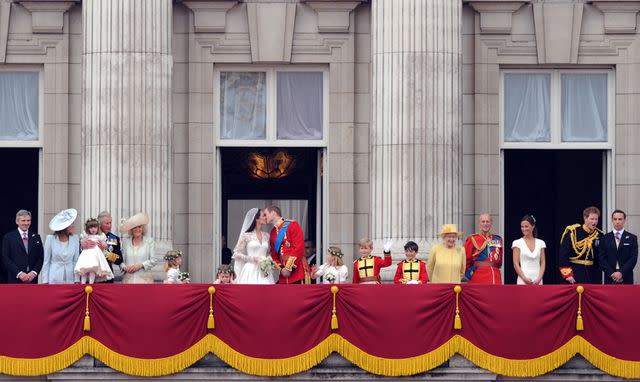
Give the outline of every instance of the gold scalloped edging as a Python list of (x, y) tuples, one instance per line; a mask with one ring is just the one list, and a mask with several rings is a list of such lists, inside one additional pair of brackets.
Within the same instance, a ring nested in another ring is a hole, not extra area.
[(577, 354), (581, 355), (599, 369), (611, 375), (627, 378), (640, 378), (640, 362), (622, 360), (608, 355), (596, 348), (580, 336), (575, 336), (564, 345), (552, 352), (538, 358), (519, 360), (495, 356), (477, 347), (457, 334), (435, 350), (419, 356), (399, 359), (383, 358), (370, 355), (350, 343), (338, 334), (332, 334), (313, 348), (301, 354), (288, 358), (270, 359), (250, 357), (236, 351), (212, 334), (208, 334), (187, 350), (169, 357), (150, 359), (143, 359), (126, 356), (111, 350), (95, 339), (85, 336), (67, 349), (51, 356), (34, 359), (16, 358), (0, 356), (0, 373), (9, 375), (32, 376), (50, 374), (68, 367), (86, 354), (90, 354), (113, 369), (131, 375), (149, 377), (167, 375), (179, 372), (190, 366), (210, 352), (232, 367), (244, 373), (262, 376), (284, 376), (306, 371), (320, 363), (332, 352), (337, 352), (354, 364), (366, 371), (383, 376), (396, 376), (413, 375), (431, 370), (445, 362), (457, 352), (478, 366), (498, 374), (514, 377), (531, 377), (544, 374), (557, 368)]

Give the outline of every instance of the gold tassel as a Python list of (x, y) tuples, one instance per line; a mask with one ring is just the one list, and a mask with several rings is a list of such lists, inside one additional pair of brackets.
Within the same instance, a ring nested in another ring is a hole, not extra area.
[(84, 321), (84, 331), (87, 332), (91, 330), (90, 320), (89, 305), (89, 297), (93, 290), (91, 286), (87, 286), (85, 287), (86, 299), (86, 307)]
[(454, 291), (456, 295), (456, 306), (454, 324), (454, 330), (460, 330), (462, 327), (461, 318), (459, 312), (459, 295), (462, 289), (461, 286), (457, 285), (454, 287)]
[(215, 323), (213, 313), (213, 295), (215, 292), (215, 287), (211, 286), (208, 288), (208, 292), (210, 296), (209, 313), (209, 315), (207, 323), (207, 328), (210, 329), (214, 329), (215, 327)]
[(576, 325), (576, 330), (579, 331), (583, 331), (584, 329), (584, 325), (583, 320), (581, 314), (581, 304), (582, 294), (584, 291), (584, 287), (581, 285), (576, 288), (576, 289), (578, 293), (578, 307)]
[(331, 287), (331, 292), (333, 295), (333, 304), (331, 322), (331, 329), (334, 330), (338, 329), (338, 321), (336, 313), (336, 295), (339, 289), (339, 288), (335, 285)]

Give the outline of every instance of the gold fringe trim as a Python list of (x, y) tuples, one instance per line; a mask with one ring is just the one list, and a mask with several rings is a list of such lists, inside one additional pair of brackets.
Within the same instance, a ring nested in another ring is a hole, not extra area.
[(93, 338), (85, 336), (67, 349), (51, 356), (36, 359), (14, 358), (0, 356), (0, 373), (17, 376), (33, 376), (50, 374), (68, 367), (86, 354), (90, 354), (113, 369), (130, 375), (147, 377), (167, 375), (179, 372), (190, 366), (210, 352), (232, 367), (243, 373), (261, 376), (287, 376), (308, 370), (322, 362), (331, 352), (337, 352), (354, 364), (366, 371), (383, 376), (405, 376), (423, 373), (441, 365), (457, 352), (476, 365), (495, 373), (513, 377), (532, 377), (545, 374), (561, 366), (577, 354), (581, 355), (597, 368), (611, 375), (626, 378), (640, 378), (640, 361), (628, 361), (609, 356), (592, 345), (580, 336), (576, 336), (555, 351), (540, 357), (531, 359), (509, 359), (493, 355), (477, 347), (463, 337), (456, 335), (435, 350), (415, 357), (396, 359), (378, 357), (367, 353), (350, 343), (338, 334), (332, 334), (313, 348), (301, 354), (287, 358), (270, 359), (250, 357), (238, 352), (213, 335), (209, 334), (189, 348), (178, 354), (166, 358), (145, 359), (130, 357), (111, 350)]

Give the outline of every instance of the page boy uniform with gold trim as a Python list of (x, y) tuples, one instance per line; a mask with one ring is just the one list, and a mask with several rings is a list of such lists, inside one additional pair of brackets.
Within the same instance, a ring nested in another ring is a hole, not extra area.
[(427, 271), (425, 262), (416, 258), (418, 250), (418, 246), (414, 241), (409, 241), (404, 245), (405, 254), (407, 258), (398, 263), (397, 270), (394, 279), (394, 283), (399, 284), (426, 284), (428, 281)]
[(360, 242), (360, 249), (361, 257), (354, 261), (353, 280), (354, 284), (381, 284), (380, 269), (392, 265), (391, 248), (393, 243), (391, 240), (387, 240), (384, 245), (384, 258), (380, 258), (379, 256), (372, 256), (371, 253), (373, 246), (372, 242), (368, 239), (362, 239)]

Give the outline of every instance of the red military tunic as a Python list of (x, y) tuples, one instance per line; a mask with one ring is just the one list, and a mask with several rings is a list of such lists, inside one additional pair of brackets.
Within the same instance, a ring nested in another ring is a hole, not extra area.
[(380, 274), (380, 269), (392, 265), (391, 253), (384, 253), (384, 259), (377, 256), (372, 256), (362, 257), (354, 261), (353, 284), (366, 283), (381, 283)]
[(428, 281), (428, 277), (425, 262), (415, 258), (411, 260), (406, 259), (398, 263), (396, 274), (394, 279), (394, 283), (399, 284), (405, 284), (409, 281), (417, 281), (422, 284), (426, 284)]
[(289, 224), (278, 253), (275, 249), (275, 241), (279, 231), (286, 220), (281, 218), (281, 221), (275, 225), (270, 234), (270, 248), (273, 261), (283, 269), (286, 265), (287, 261), (289, 257), (295, 257), (293, 268), (289, 277), (279, 276), (279, 284), (289, 284), (301, 281), (306, 284), (310, 284), (310, 277), (311, 273), (309, 265), (304, 253), (304, 236), (301, 228), (296, 221), (289, 220)]
[(498, 235), (491, 234), (485, 235), (479, 233), (471, 235), (467, 238), (464, 245), (466, 254), (466, 269), (465, 276), (469, 281), (469, 283), (488, 284), (502, 284), (500, 269), (503, 257), (503, 243), (502, 238)]

